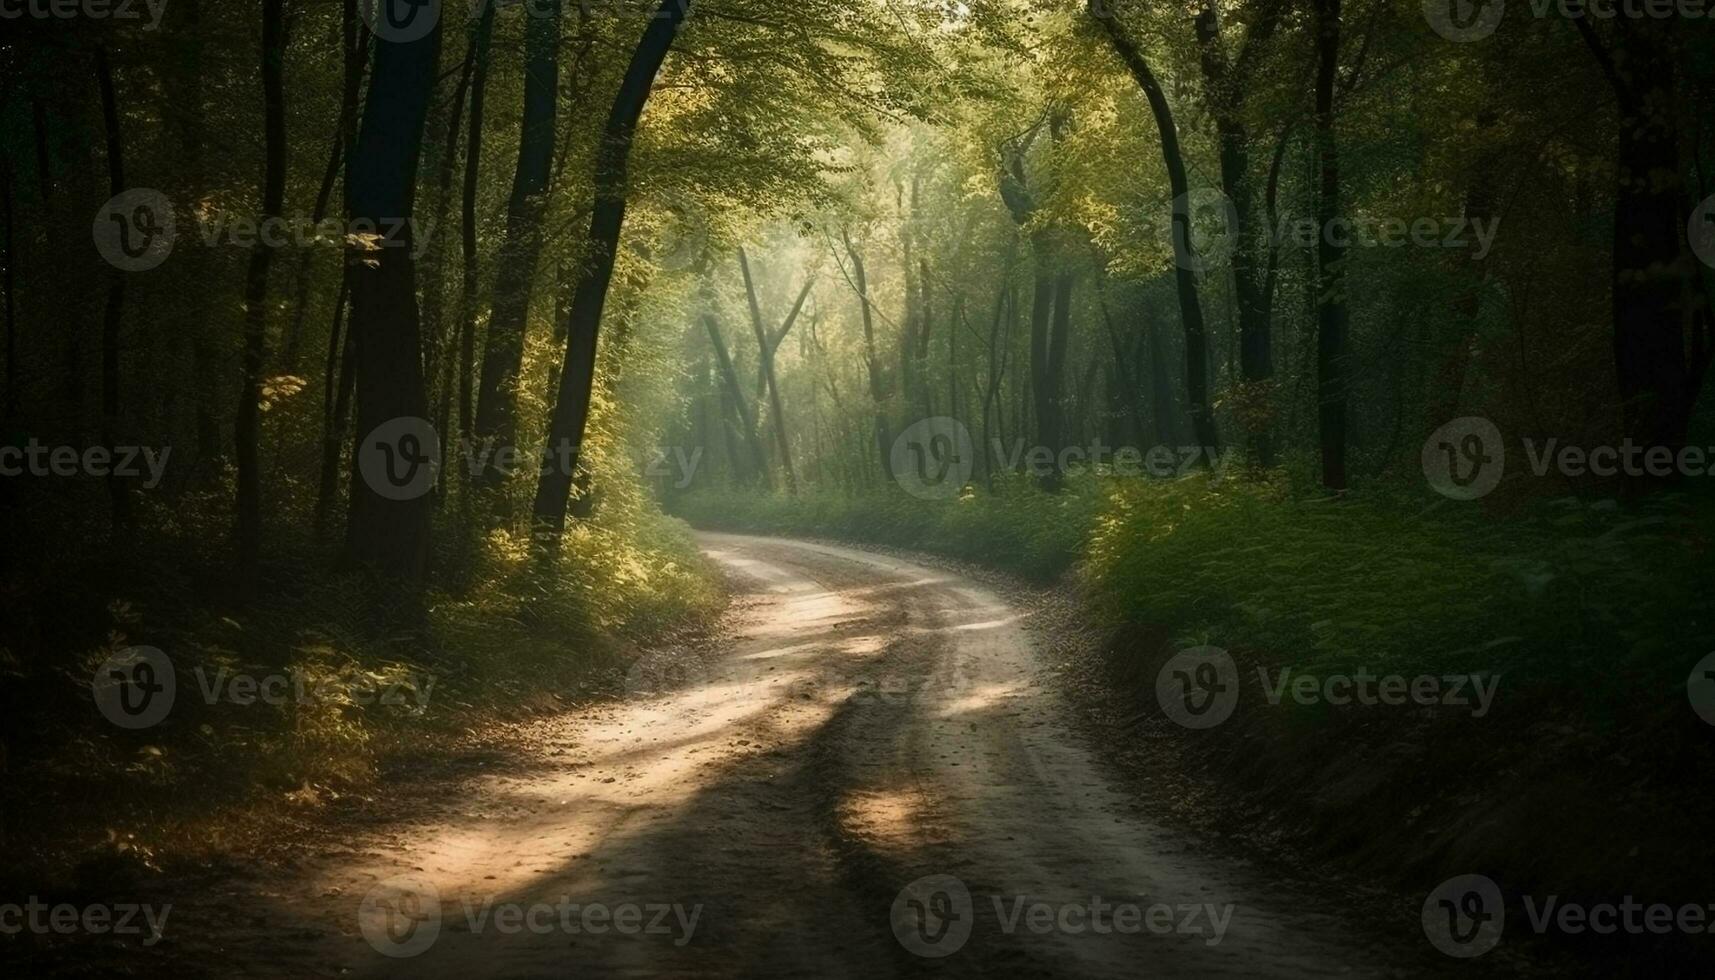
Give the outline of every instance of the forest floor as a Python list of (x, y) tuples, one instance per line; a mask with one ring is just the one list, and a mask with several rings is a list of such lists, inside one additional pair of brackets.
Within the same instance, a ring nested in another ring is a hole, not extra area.
[(1078, 645), (1063, 593), (1028, 589), (941, 563), (816, 543), (706, 533), (699, 541), (728, 574), (734, 601), (708, 636), (645, 653), (612, 696), (489, 734), (450, 762), (396, 768), (368, 799), (339, 801), (264, 857), (233, 856), (196, 874), (158, 881), (150, 900), (173, 907), (159, 944), (104, 963), (104, 975), (147, 974), (169, 965), (182, 976), (537, 977), (576, 971), (602, 976), (880, 976), (930, 973), (1066, 976), (1420, 976), (1444, 971), (1516, 973), (1540, 964), (1504, 947), (1478, 961), (1452, 962), (1424, 941), (1417, 898), (1303, 868), (1164, 812), (1108, 749), (1120, 737), (1068, 658)]

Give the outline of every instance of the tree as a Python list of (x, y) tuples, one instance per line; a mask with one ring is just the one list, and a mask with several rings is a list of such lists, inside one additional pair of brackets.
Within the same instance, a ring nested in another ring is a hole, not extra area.
[(636, 47), (612, 105), (597, 151), (593, 179), (594, 204), (587, 239), (586, 267), (579, 278), (568, 320), (568, 343), (548, 429), (547, 453), (557, 464), (542, 467), (533, 510), (534, 524), (554, 544), (563, 530), (569, 494), (589, 416), (600, 326), (627, 206), (627, 173), (633, 137), (657, 75), (691, 6), (691, 0), (663, 0)]
[(1187, 407), (1198, 443), (1212, 452), (1220, 446), (1218, 431), (1209, 399), (1207, 342), (1202, 308), (1195, 276), (1196, 264), (1191, 242), (1191, 198), (1185, 162), (1171, 108), (1151, 66), (1115, 16), (1097, 0), (1090, 0), (1090, 13), (1103, 30), (1111, 46), (1144, 93), (1156, 123), (1170, 191), (1173, 196), (1172, 237), (1175, 262), (1175, 279), (1185, 340)]
[(1318, 414), (1323, 487), (1338, 493), (1347, 490), (1347, 342), (1348, 320), (1344, 275), (1345, 247), (1330, 231), (1341, 214), (1339, 158), (1335, 124), (1334, 90), (1338, 71), (1341, 0), (1316, 0), (1317, 70), (1315, 95), (1319, 182), (1317, 217), (1319, 286), (1317, 342)]
[(1612, 45), (1604, 44), (1587, 17), (1572, 19), (1613, 92), (1619, 109), (1612, 259), (1612, 295), (1613, 349), (1626, 435), (1641, 446), (1681, 449), (1715, 346), (1711, 344), (1711, 312), (1687, 247), (1685, 193), (1678, 126), (1680, 76), (1670, 37), (1672, 21), (1616, 21)]
[(749, 310), (759, 354), (759, 381), (766, 386), (772, 421), (788, 491), (795, 496), (799, 490), (793, 467), (790, 446), (774, 363), (777, 350), (791, 330), (814, 284), (813, 278), (808, 278), (785, 320), (777, 330), (770, 331), (765, 328), (747, 256), (742, 246), (738, 252), (748, 303)]
[[(125, 311), (125, 271), (114, 269), (110, 275), (102, 334), (101, 389), (101, 440), (111, 454), (116, 443), (120, 409), (120, 384), (119, 339)], [(123, 138), (115, 89), (114, 73), (106, 46), (98, 45), (95, 50), (95, 63), (103, 116), (110, 194), (116, 197), (127, 189)], [(111, 472), (106, 481), (110, 496), (113, 528), (122, 532), (131, 525), (132, 515), (129, 491), (120, 475)]]
[[(258, 451), (263, 374), (266, 358), (268, 277), (274, 249), (259, 241), (252, 248), (246, 280), (245, 311), (245, 340), (240, 400), (235, 431), (237, 471), (237, 540), (239, 564), (245, 577), (254, 579), (260, 555), (261, 497)], [(284, 204), (287, 158), (283, 64), (285, 41), (284, 0), (263, 0), (261, 76), (265, 110), (266, 160), (264, 171), (261, 213), (263, 222), (280, 217)]]
[[(1222, 42), (1218, 3), (1208, 0), (1195, 21), (1201, 68), (1219, 142), (1219, 160), (1222, 191), (1231, 205), (1227, 215), (1236, 225), (1228, 230), (1232, 243), (1232, 271), (1239, 318), (1239, 352), (1243, 383), (1251, 389), (1246, 402), (1266, 404), (1273, 377), (1271, 315), (1259, 262), (1260, 239), (1254, 226), (1255, 201), (1249, 166), (1249, 129), (1241, 114), (1262, 50), (1278, 28), (1286, 7), (1284, 0), (1262, 0), (1262, 7), (1243, 35), (1236, 57), (1229, 58)], [(1254, 463), (1270, 467), (1274, 456), (1268, 416), (1245, 420)]]
[(428, 405), (422, 372), (420, 327), (411, 229), (416, 177), (428, 107), (437, 72), (443, 27), (438, 21), (421, 39), (382, 42), (377, 45), (373, 74), (351, 173), (351, 217), (355, 228), (360, 222), (383, 231), (375, 247), (352, 256), (351, 320), (356, 378), (356, 431), (361, 441), (354, 456), (351, 504), (345, 551), (347, 561), (407, 581), (421, 580), (426, 566), (432, 501), (425, 495), (401, 500), (384, 494), (361, 477), (363, 455), (381, 450), (368, 442), (384, 424), (401, 419), (427, 420)]
[[(519, 151), (509, 204), (505, 237), (499, 251), (493, 304), (483, 357), (477, 400), (475, 432), (487, 454), (510, 450), (516, 441), (517, 387), (533, 285), (543, 241), (542, 222), (555, 148), (555, 102), (558, 95), (559, 1), (549, 0), (539, 7), (528, 6), (526, 82)], [(498, 486), (502, 474), (498, 467), (484, 466), (482, 479), (487, 486)]]

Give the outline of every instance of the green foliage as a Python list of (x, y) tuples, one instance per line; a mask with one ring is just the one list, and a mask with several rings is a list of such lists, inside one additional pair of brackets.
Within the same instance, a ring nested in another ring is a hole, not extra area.
[[(1503, 518), (1447, 500), (1431, 504), (1403, 493), (1344, 500), (1293, 497), (1278, 487), (1192, 481), (1131, 486), (1112, 494), (1090, 546), (1087, 573), (1101, 611), (1116, 621), (1165, 626), (1201, 642), (1250, 649), (1266, 660), (1320, 670), (1361, 667), (1419, 673), (1521, 670), (1529, 678), (1574, 682), (1620, 672), (1636, 680), (1646, 670), (1665, 683), (1684, 665), (1664, 648), (1709, 612), (1695, 583), (1707, 580), (1715, 561), (1709, 553), (1710, 517), (1685, 498), (1656, 501), (1643, 513), (1565, 498)], [(1671, 566), (1686, 573), (1666, 582), (1661, 571)]]
[(1100, 501), (1093, 486), (1080, 486), (1058, 495), (1043, 494), (1021, 480), (1003, 484), (994, 495), (971, 492), (952, 500), (921, 500), (897, 491), (876, 491), (855, 495), (808, 493), (795, 498), (782, 495), (712, 491), (696, 493), (675, 501), (674, 511), (699, 526), (746, 532), (827, 536), (921, 550), (995, 566), (1037, 581), (1052, 580), (1072, 565), (1082, 549)]

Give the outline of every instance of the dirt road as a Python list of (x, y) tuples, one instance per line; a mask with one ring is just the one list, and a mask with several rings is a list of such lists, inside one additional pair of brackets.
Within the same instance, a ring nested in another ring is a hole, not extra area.
[(520, 763), (409, 807), (409, 820), (381, 822), (350, 845), (307, 856), (289, 880), (247, 881), (179, 911), (168, 928), (204, 938), (219, 975), (406, 977), (711, 976), (875, 977), (924, 973), (1113, 977), (1400, 975), (1424, 964), (1414, 952), (1399, 960), (1315, 892), (1270, 881), (1239, 859), (1201, 850), (1148, 820), (1070, 723), (1070, 708), (1034, 655), (1019, 612), (970, 579), (873, 553), (809, 543), (709, 534), (704, 549), (733, 573), (737, 596), (718, 650), (664, 650), (643, 658), (627, 680), (628, 696), (533, 726)]

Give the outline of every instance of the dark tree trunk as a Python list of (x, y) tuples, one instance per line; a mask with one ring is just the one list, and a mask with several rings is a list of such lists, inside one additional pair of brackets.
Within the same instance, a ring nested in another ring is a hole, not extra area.
[(330, 526), (338, 485), (338, 477), (355, 377), (353, 333), (349, 328), (342, 330), (349, 299), (349, 272), (342, 279), (330, 332), (325, 371), (323, 434), (320, 477), (315, 515), (315, 525), (318, 535), (325, 535)]
[[(248, 585), (253, 585), (260, 556), (261, 508), (259, 453), (262, 374), (265, 366), (268, 276), (274, 250), (260, 240), (253, 245), (246, 280), (245, 340), (239, 401), (235, 427), (235, 450), (237, 466), (237, 546), (239, 567)], [(261, 75), (264, 104), (266, 157), (263, 180), (261, 221), (278, 218), (283, 212), (287, 158), (283, 68), (284, 46), (284, 0), (263, 0)]]
[[(370, 260), (351, 266), (351, 328), (355, 338), (356, 433), (364, 441), (381, 426), (396, 419), (427, 420), (428, 407), (422, 372), (420, 327), (410, 223), (424, 124), (437, 73), (442, 34), (439, 22), (423, 38), (409, 42), (381, 42), (376, 47), (374, 72), (351, 169), (351, 218), (390, 232)], [(419, 581), (425, 570), (432, 502), (427, 495), (395, 500), (367, 484), (360, 474), (363, 454), (379, 450), (360, 441), (354, 457), (351, 512), (346, 539), (346, 561), (407, 581)]]
[(1253, 389), (1243, 401), (1255, 415), (1241, 419), (1248, 434), (1253, 464), (1273, 466), (1272, 422), (1268, 389), (1273, 383), (1271, 313), (1264, 281), (1258, 276), (1260, 241), (1253, 224), (1254, 196), (1249, 173), (1249, 132), (1242, 117), (1244, 98), (1259, 46), (1273, 36), (1285, 5), (1277, 0), (1272, 1), (1247, 33), (1236, 64), (1229, 64), (1222, 47), (1216, 7), (1212, 0), (1195, 20), (1201, 55), (1200, 63), (1216, 125), (1222, 190), (1232, 206), (1227, 215), (1236, 225), (1228, 230), (1233, 246), (1231, 259), (1239, 326), (1239, 372), (1244, 385)]
[(556, 543), (564, 524), (571, 484), (588, 421), (602, 315), (615, 264), (617, 247), (626, 209), (627, 175), (632, 140), (656, 77), (691, 6), (691, 0), (663, 0), (634, 52), (613, 104), (596, 153), (593, 184), (594, 202), (586, 261), (570, 311), (567, 351), (548, 431), (547, 451), (557, 460), (556, 465), (543, 467), (534, 505), (535, 524)]
[[(543, 241), (542, 219), (547, 197), (555, 147), (555, 104), (558, 93), (559, 2), (550, 0), (543, 9), (533, 9), (527, 23), (527, 61), (520, 146), (509, 205), (505, 237), (499, 251), (491, 315), (482, 362), (476, 414), (476, 434), (488, 451), (508, 450), (516, 444), (518, 379), (521, 368), (532, 291)], [(485, 486), (499, 486), (504, 475), (497, 467), (485, 467), (482, 476)]]
[[(1034, 273), (1029, 338), (1029, 363), (1030, 395), (1036, 427), (1036, 444), (1058, 454), (1062, 437), (1060, 402), (1072, 280), (1069, 273), (1059, 268), (1062, 256), (1051, 230), (1039, 228), (1031, 233)], [(1023, 158), (1037, 130), (1019, 142), (1004, 149), (999, 179), (1001, 195), (1016, 225), (1023, 230), (1032, 220), (1038, 205), (1028, 186)], [(1059, 473), (1051, 471), (1041, 479), (1043, 489), (1053, 491), (1060, 486)], [(1056, 313), (1056, 301), (1064, 293), (1066, 301), (1064, 317)], [(1057, 138), (1060, 122), (1050, 109), (1050, 128)]]
[[(324, 537), (331, 526), (352, 393), (355, 382), (354, 347), (349, 322), (351, 267), (348, 256), (342, 259), (341, 280), (333, 312), (324, 378), (323, 443), (315, 522), (317, 534)], [(357, 0), (343, 0), (342, 15), (343, 74), (341, 116), (343, 213), (350, 214), (352, 205), (351, 176), (358, 135), (358, 112), (371, 38), (369, 30), (358, 18)], [(343, 324), (345, 339), (341, 340)]]
[(1000, 391), (1000, 384), (1006, 370), (1008, 354), (1012, 340), (1010, 329), (1002, 333), (1003, 324), (1010, 328), (1012, 291), (1011, 280), (1017, 245), (1017, 237), (1009, 237), (1001, 284), (997, 292), (988, 341), (988, 375), (982, 405), (981, 429), (984, 443), (977, 454), (983, 465), (983, 475), (987, 489), (992, 492), (994, 488), (991, 422), (995, 410), (994, 403)]
[(1049, 336), (1053, 315), (1055, 283), (1048, 271), (1052, 253), (1044, 244), (1045, 236), (1037, 235), (1034, 252), (1036, 262), (1030, 324), (1030, 387), (1036, 423), (1037, 445), (1051, 447), (1058, 434), (1051, 431), (1056, 415), (1050, 403), (1057, 395), (1049, 368)]
[[(344, 0), (342, 7), (341, 42), (344, 66), (339, 121), (312, 215), (312, 224), (319, 225), (330, 210), (334, 185), (344, 167), (349, 172), (348, 160), (354, 138), (355, 126), (369, 36), (367, 27), (359, 24), (355, 0)], [(303, 327), (308, 311), (309, 274), (312, 251), (307, 249), (300, 253), (297, 267), (293, 319), (286, 337), (283, 367), (289, 373), (295, 373), (300, 356)]]
[[(202, 0), (186, 0), (176, 8), (182, 18), (179, 28), (184, 36), (182, 90), (172, 95), (181, 108), (180, 147), (186, 161), (185, 188), (190, 200), (202, 200), (206, 192), (206, 137), (205, 70), (202, 9)], [(210, 296), (199, 289), (190, 296), (189, 325), (194, 385), (193, 410), (198, 461), (203, 465), (219, 456), (223, 450), (220, 418), (224, 405), (220, 358)]]
[(474, 54), (474, 70), (471, 82), (469, 132), (466, 143), (466, 165), (462, 190), (461, 222), (462, 276), (459, 333), (459, 408), (461, 439), (468, 439), (474, 435), (475, 394), (474, 389), (477, 304), (479, 294), (476, 201), (480, 177), (480, 165), (484, 131), (486, 87), (496, 5), (485, 2), (483, 13), (475, 28), (471, 43)]
[[(1436, 366), (1426, 399), (1428, 410), (1422, 433), (1425, 437), (1457, 416), (1477, 333), (1485, 281), (1481, 263), (1472, 253), (1465, 253), (1462, 264), (1466, 278), (1452, 305), (1460, 324), (1451, 340), (1440, 343)], [(1493, 153), (1484, 152), (1474, 161), (1466, 184), (1465, 215), (1474, 223), (1488, 221), (1495, 212), (1495, 198), (1490, 177), (1496, 164)], [(1486, 111), (1479, 114), (1477, 127), (1479, 138), (1495, 125), (1494, 115)]]
[(873, 323), (873, 313), (868, 292), (866, 271), (862, 258), (849, 238), (845, 236), (844, 243), (849, 258), (852, 263), (853, 285), (859, 297), (864, 334), (867, 378), (874, 411), (874, 435), (883, 472), (890, 481), (893, 477), (891, 458), (892, 437), (888, 420), (887, 403), (890, 396), (889, 386), (878, 354)]
[(1187, 408), (1198, 443), (1211, 451), (1219, 449), (1219, 437), (1209, 398), (1206, 332), (1194, 271), (1196, 265), (1192, 245), (1188, 177), (1170, 106), (1150, 66), (1111, 12), (1105, 12), (1096, 0), (1089, 5), (1108, 36), (1110, 43), (1146, 96), (1159, 133), (1161, 148), (1175, 204), (1172, 219), (1172, 236), (1175, 259), (1175, 279), (1185, 340)]
[[(632, 346), (632, 333), (638, 312), (653, 276), (653, 267), (646, 264), (640, 268), (635, 267), (624, 283), (607, 357), (608, 368), (600, 380), (600, 389), (606, 399), (616, 398)], [(573, 498), (568, 512), (575, 520), (586, 521), (593, 519), (599, 503), (600, 494), (595, 484), (595, 475), (586, 456), (574, 475)]]
[(731, 409), (737, 416), (749, 459), (748, 477), (765, 485), (769, 484), (767, 456), (757, 430), (757, 421), (745, 398), (741, 384), (718, 324), (713, 315), (705, 313), (702, 319), (714, 350), (723, 386)]
[(1162, 334), (1162, 324), (1153, 316), (1154, 310), (1146, 308), (1150, 371), (1151, 405), (1157, 444), (1164, 447), (1178, 448), (1181, 430), (1177, 418), (1177, 405), (1173, 394), (1170, 375), (1167, 366), (1168, 356)]
[[(1043, 443), (1058, 456), (1066, 446), (1064, 385), (1065, 365), (1070, 334), (1070, 319), (1074, 279), (1070, 272), (1062, 271), (1055, 277), (1052, 326), (1048, 340), (1046, 397), (1039, 400), (1039, 408), (1050, 413), (1038, 419), (1043, 435)], [(1055, 466), (1044, 480), (1044, 489), (1058, 490), (1064, 475)]]
[(758, 298), (745, 251), (740, 247), (739, 256), (741, 270), (747, 294), (748, 305), (759, 352), (759, 373), (766, 388), (775, 435), (788, 493), (797, 495), (798, 486), (791, 455), (790, 446), (774, 364), (775, 354), (779, 345), (790, 330), (811, 288), (811, 283), (807, 282), (782, 328), (772, 337), (764, 326)]
[(935, 415), (933, 388), (929, 376), (929, 355), (933, 333), (933, 305), (929, 261), (925, 258), (917, 262), (917, 278), (920, 296), (917, 313), (917, 326), (913, 333), (910, 354), (912, 375), (915, 379), (917, 407), (923, 418)]
[[(110, 277), (102, 334), (102, 406), (101, 441), (111, 454), (116, 443), (120, 406), (119, 335), (124, 316), (125, 272), (114, 268)], [(116, 99), (114, 75), (106, 48), (96, 48), (96, 65), (104, 123), (110, 194), (116, 197), (126, 189), (122, 137)], [(131, 508), (128, 488), (118, 474), (110, 474), (107, 481), (110, 496), (112, 521), (116, 532), (128, 529), (131, 522)]]
[(1614, 89), (1619, 108), (1619, 124), (1612, 281), (1613, 347), (1626, 436), (1639, 446), (1682, 449), (1710, 359), (1710, 311), (1701, 303), (1687, 300), (1701, 294), (1694, 263), (1686, 249), (1685, 198), (1676, 115), (1680, 102), (1670, 27), (1664, 23), (1615, 23), (1617, 41), (1612, 50), (1605, 47), (1586, 18), (1573, 21)]
[(1134, 365), (1126, 350), (1124, 341), (1113, 319), (1106, 295), (1106, 273), (1098, 273), (1096, 280), (1096, 292), (1105, 331), (1108, 337), (1113, 358), (1112, 369), (1113, 374), (1111, 387), (1114, 391), (1116, 406), (1126, 414), (1127, 424), (1121, 427), (1122, 438), (1135, 444), (1141, 441), (1144, 414), (1141, 399), (1141, 385), (1133, 370)]
[[(435, 193), (432, 215), (434, 233), (424, 253), (425, 263), (428, 267), (423, 309), (423, 331), (425, 339), (425, 377), (446, 375), (442, 362), (451, 365), (457, 362), (456, 354), (449, 354), (444, 282), (447, 257), (446, 238), (440, 231), (445, 228), (458, 157), (457, 151), (476, 57), (476, 45), (467, 43), (466, 50), (459, 72), (459, 79), (447, 110), (444, 135), (435, 171)], [(444, 448), (448, 435), (448, 427), (440, 424), (439, 429)], [(447, 402), (445, 389), (440, 392), (442, 404)], [(455, 343), (459, 331), (455, 326), (452, 339)]]
[(1341, 0), (1316, 0), (1316, 16), (1318, 61), (1316, 88), (1316, 122), (1319, 163), (1318, 226), (1324, 233), (1319, 235), (1318, 256), (1319, 282), (1317, 346), (1319, 426), (1323, 487), (1340, 493), (1347, 489), (1347, 339), (1348, 315), (1344, 279), (1345, 247), (1335, 243), (1327, 232), (1340, 213), (1340, 181), (1333, 98), (1337, 75), (1340, 32)]

